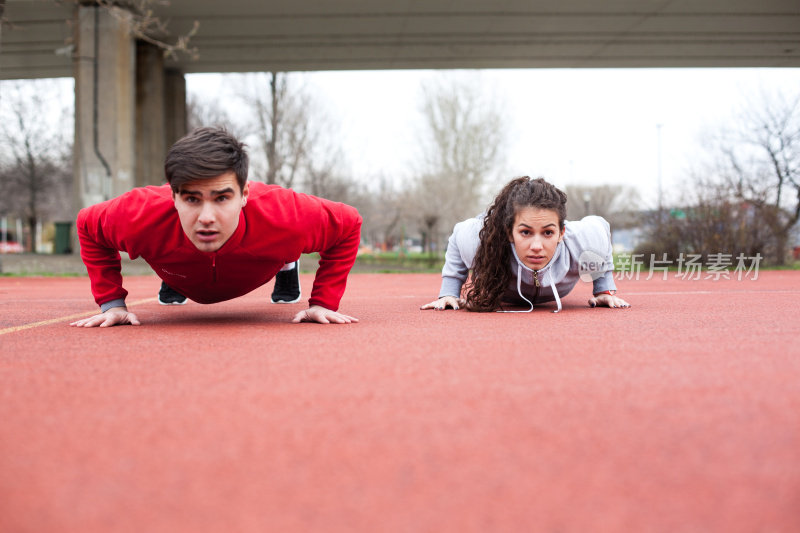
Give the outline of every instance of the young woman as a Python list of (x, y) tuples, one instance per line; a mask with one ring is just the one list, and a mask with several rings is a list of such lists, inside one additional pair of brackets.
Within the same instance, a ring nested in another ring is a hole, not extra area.
[[(601, 217), (589, 216), (579, 221), (565, 221), (567, 197), (562, 191), (541, 178), (520, 177), (513, 180), (504, 187), (485, 214), (456, 224), (448, 243), (439, 299), (420, 307), (438, 310), (465, 307), (473, 311), (498, 311), (505, 304), (512, 306), (526, 305), (527, 310), (507, 312), (530, 312), (535, 304), (556, 300), (557, 312), (562, 309), (560, 298), (571, 291), (579, 279), (593, 282), (593, 295), (588, 305), (621, 308), (631, 307), (626, 301), (617, 296), (613, 275), (613, 263), (609, 224)], [(471, 268), (472, 277), (462, 293), (462, 287), (467, 280)]]

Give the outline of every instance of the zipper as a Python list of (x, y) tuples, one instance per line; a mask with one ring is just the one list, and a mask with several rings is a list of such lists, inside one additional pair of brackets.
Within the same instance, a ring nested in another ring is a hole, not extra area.
[(212, 270), (212, 280), (215, 284), (217, 280), (216, 275), (216, 255), (215, 253), (212, 257), (212, 266), (211, 264)]
[(533, 300), (535, 303), (538, 298), (539, 293), (541, 285), (539, 280), (538, 277), (538, 271), (533, 271), (533, 275), (535, 287), (536, 287)]

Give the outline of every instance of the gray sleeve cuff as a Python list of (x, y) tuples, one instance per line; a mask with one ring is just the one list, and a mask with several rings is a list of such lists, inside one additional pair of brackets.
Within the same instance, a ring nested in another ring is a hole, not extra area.
[(116, 307), (126, 307), (124, 298), (112, 300), (104, 303), (100, 305), (101, 312), (104, 312), (111, 308)]
[(443, 276), (442, 279), (441, 290), (440, 288), (439, 298), (446, 296), (460, 297), (463, 281), (459, 278), (447, 276)]
[(604, 276), (597, 279), (593, 281), (593, 294), (597, 294), (609, 290), (616, 290), (616, 286), (614, 282), (613, 275), (613, 271), (606, 271)]

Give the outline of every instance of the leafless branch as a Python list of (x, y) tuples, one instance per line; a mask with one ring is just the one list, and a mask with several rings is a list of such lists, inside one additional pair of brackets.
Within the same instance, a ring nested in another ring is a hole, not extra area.
[[(199, 21), (195, 20), (191, 29), (187, 32), (174, 38), (173, 42), (168, 41), (169, 34), (168, 22), (159, 18), (152, 7), (158, 5), (169, 5), (169, 0), (128, 0), (124, 1), (110, 0), (95, 0), (96, 4), (105, 9), (114, 17), (119, 20), (124, 21), (129, 25), (131, 35), (138, 39), (151, 44), (161, 49), (166, 58), (177, 59), (181, 54), (185, 54), (194, 61), (199, 57), (199, 51), (197, 47), (190, 46), (191, 39), (199, 32)], [(80, 3), (80, 0), (56, 0), (56, 2), (69, 1), (76, 4)]]

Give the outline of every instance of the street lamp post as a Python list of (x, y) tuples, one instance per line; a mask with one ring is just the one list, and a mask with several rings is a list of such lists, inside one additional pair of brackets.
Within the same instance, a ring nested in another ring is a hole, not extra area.
[(661, 218), (663, 210), (663, 200), (662, 177), (662, 124), (657, 124), (657, 174), (658, 196), (658, 206), (659, 218)]

